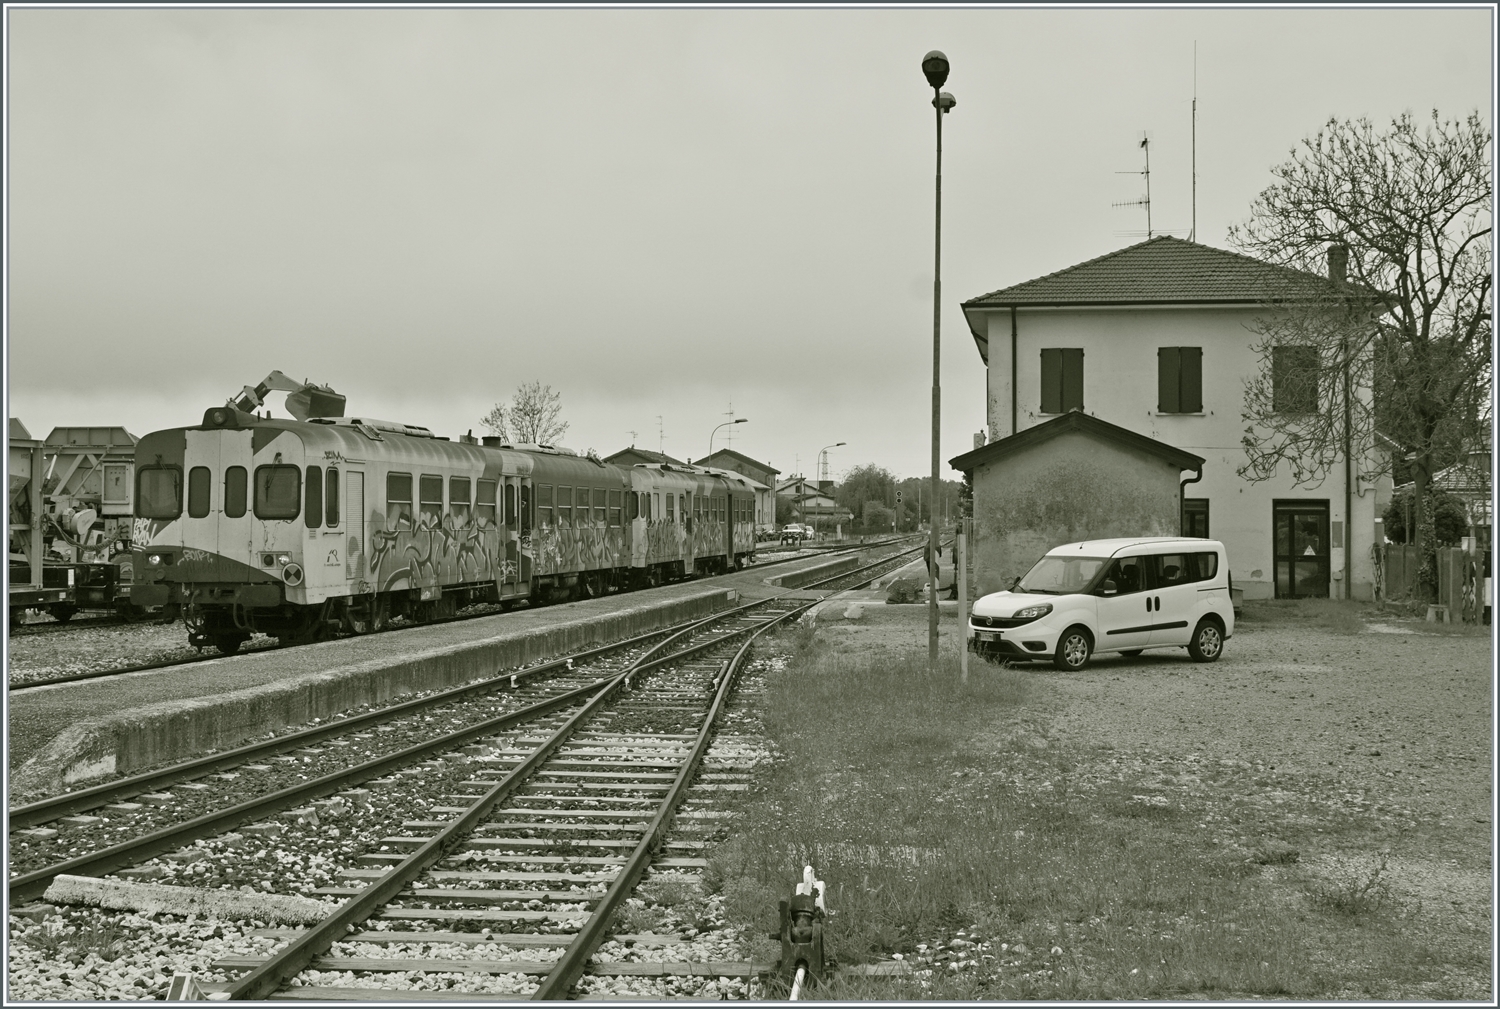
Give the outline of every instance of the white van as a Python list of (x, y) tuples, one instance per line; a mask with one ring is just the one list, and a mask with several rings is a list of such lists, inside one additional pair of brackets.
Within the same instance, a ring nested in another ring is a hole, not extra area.
[(983, 596), (972, 607), (967, 631), (969, 650), (990, 659), (1051, 659), (1059, 670), (1074, 671), (1084, 668), (1094, 652), (1117, 652), (1131, 657), (1150, 647), (1186, 647), (1195, 661), (1212, 662), (1219, 657), (1235, 626), (1225, 546), (1214, 540), (1174, 537), (1096, 540), (1060, 546), (1048, 552), (1012, 589)]

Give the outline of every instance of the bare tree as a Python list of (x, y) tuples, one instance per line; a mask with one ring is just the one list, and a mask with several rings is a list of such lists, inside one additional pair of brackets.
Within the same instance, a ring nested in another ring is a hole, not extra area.
[(503, 440), (509, 440), (506, 418), (507, 413), (506, 406), (502, 403), (497, 403), (487, 414), (480, 419), (480, 423), (491, 432), (491, 434)]
[[(1287, 271), (1271, 284), (1267, 301), (1277, 309), (1262, 322), (1257, 350), (1263, 366), (1245, 385), (1245, 477), (1263, 480), (1285, 462), (1300, 485), (1317, 485), (1345, 458), (1366, 456), (1377, 429), (1412, 457), (1418, 550), (1426, 558), (1431, 540), (1424, 502), (1433, 473), (1458, 459), (1489, 419), (1491, 308), (1490, 234), (1491, 230), (1490, 133), (1474, 112), (1464, 120), (1443, 120), (1435, 110), (1425, 130), (1407, 113), (1378, 133), (1368, 120), (1332, 121), (1272, 172), (1278, 180), (1252, 203), (1250, 221), (1229, 231), (1235, 247)], [(1335, 285), (1310, 285), (1306, 274), (1320, 273), (1331, 248)]]
[(522, 444), (555, 445), (565, 434), (570, 424), (559, 420), (561, 412), (561, 396), (549, 386), (544, 386), (536, 379), (518, 387), (507, 410), (507, 421), (516, 442)]

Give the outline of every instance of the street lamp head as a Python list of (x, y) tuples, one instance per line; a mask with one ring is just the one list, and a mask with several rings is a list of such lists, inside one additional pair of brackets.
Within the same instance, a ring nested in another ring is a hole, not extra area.
[(738, 418), (734, 420), (733, 419), (732, 423), (737, 424), (748, 422), (748, 418)]
[(956, 100), (952, 94), (947, 92), (942, 92), (932, 100), (933, 106), (939, 109), (945, 114), (956, 106)]
[(848, 443), (840, 442), (830, 447), (840, 447), (845, 445)]
[(934, 50), (927, 53), (922, 62), (922, 70), (930, 85), (935, 89), (940, 88), (946, 82), (949, 71), (949, 63), (946, 56), (940, 51)]

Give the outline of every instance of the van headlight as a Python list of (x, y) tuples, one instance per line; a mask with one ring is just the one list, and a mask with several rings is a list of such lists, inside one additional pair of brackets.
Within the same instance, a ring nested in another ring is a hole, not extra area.
[(1052, 604), (1041, 604), (1020, 609), (1013, 614), (1013, 619), (1024, 620), (1032, 620), (1040, 618), (1050, 613), (1053, 608)]

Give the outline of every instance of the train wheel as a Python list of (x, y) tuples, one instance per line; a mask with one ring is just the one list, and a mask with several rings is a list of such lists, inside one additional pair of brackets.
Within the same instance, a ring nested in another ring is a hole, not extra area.
[(231, 655), (237, 652), (246, 637), (236, 634), (224, 634), (215, 636), (212, 643), (221, 654)]
[(342, 625), (347, 632), (359, 635), (369, 633), (373, 626), (373, 612), (375, 605), (371, 599), (355, 597), (348, 600), (345, 604), (342, 616)]
[(49, 606), (48, 611), (58, 623), (64, 623), (70, 620), (76, 613), (78, 609), (76, 605), (64, 603), (60, 603)]

